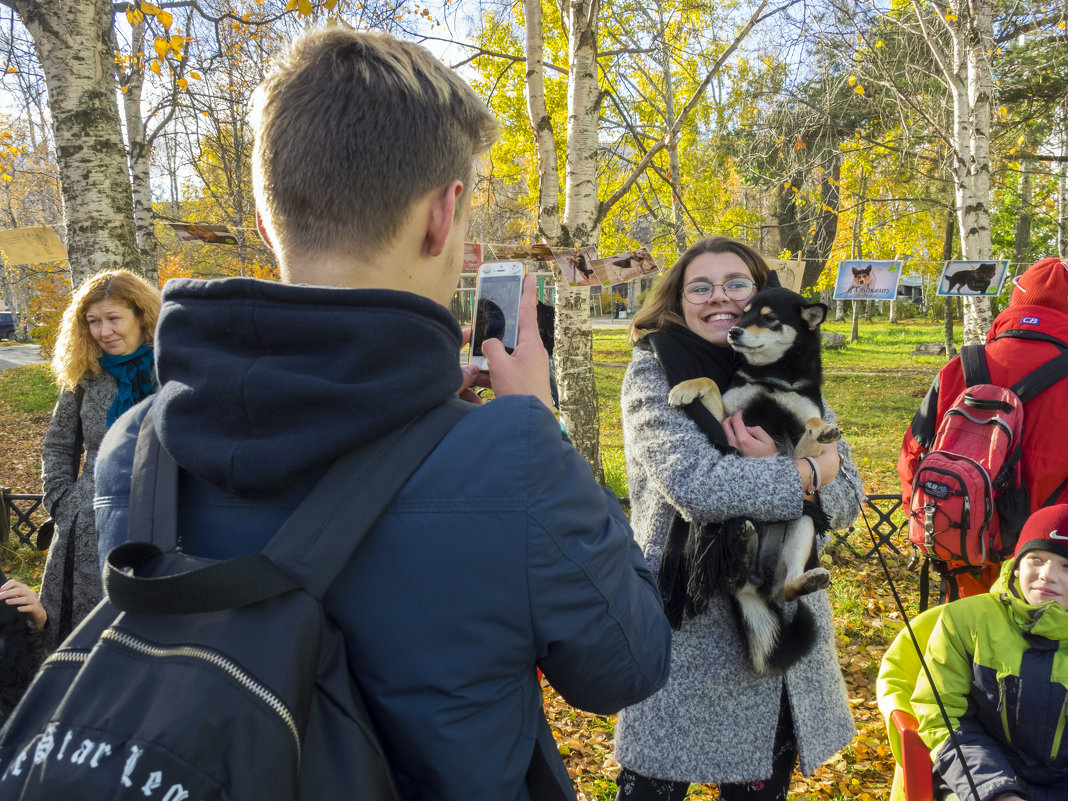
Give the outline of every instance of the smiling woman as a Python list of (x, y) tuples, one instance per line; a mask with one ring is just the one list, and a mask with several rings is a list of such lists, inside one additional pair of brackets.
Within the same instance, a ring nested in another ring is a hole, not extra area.
[[(637, 342), (621, 388), (621, 413), (633, 531), (666, 600), (666, 610), (674, 628), (669, 683), (651, 698), (619, 712), (614, 755), (623, 768), (617, 781), (620, 801), (682, 801), (690, 783), (717, 783), (722, 800), (775, 801), (785, 798), (795, 762), (808, 774), (852, 739), (853, 724), (835, 652), (830, 604), (823, 589), (784, 604), (784, 614), (813, 621), (808, 650), (781, 670), (756, 670), (738, 620), (739, 607), (726, 589), (754, 571), (750, 545), (756, 535), (770, 542), (802, 514), (804, 497), (821, 508), (834, 528), (844, 527), (855, 518), (862, 486), (846, 445), (828, 445), (815, 459), (820, 469), (779, 454), (765, 430), (747, 426), (734, 414), (721, 423), (699, 402), (677, 409), (668, 402), (671, 388), (683, 381), (707, 377), (726, 390), (742, 359), (729, 345), (729, 333), (756, 291), (771, 282), (768, 266), (758, 252), (736, 240), (715, 236), (692, 245), (663, 278), (631, 323), (631, 340)], [(701, 570), (718, 578), (724, 590), (681, 604), (671, 603)]]
[[(117, 270), (94, 274), (83, 283), (64, 312), (52, 366), (60, 392), (45, 439), (42, 453), (44, 504), (56, 525), (41, 587), (41, 601), (48, 616), (47, 639), (57, 645), (100, 600), (102, 593), (92, 501), (96, 452), (107, 429), (125, 411), (155, 390), (152, 343), (161, 300), (158, 290), (133, 273)], [(84, 449), (84, 466), (79, 473)]]

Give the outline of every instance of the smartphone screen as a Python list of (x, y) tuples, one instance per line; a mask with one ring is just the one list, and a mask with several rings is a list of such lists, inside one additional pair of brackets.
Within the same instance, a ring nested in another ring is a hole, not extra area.
[(472, 356), (482, 356), (482, 344), (486, 339), (495, 338), (500, 339), (509, 353), (513, 352), (517, 343), (518, 311), (522, 289), (522, 275), (489, 275), (481, 278), (479, 285), (479, 297), (476, 304), (474, 329), (472, 337), (471, 352)]

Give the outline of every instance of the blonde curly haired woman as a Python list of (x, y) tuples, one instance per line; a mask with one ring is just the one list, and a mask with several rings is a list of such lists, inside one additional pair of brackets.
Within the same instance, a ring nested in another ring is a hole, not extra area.
[[(97, 273), (84, 281), (64, 313), (51, 366), (61, 391), (43, 444), (42, 475), (45, 506), (55, 522), (55, 534), (48, 555), (40, 595), (48, 620), (46, 634), (49, 645), (58, 645), (103, 597), (93, 510), (95, 458), (106, 430), (122, 413), (156, 390), (152, 343), (160, 306), (160, 292), (139, 276), (121, 269)], [(84, 467), (78, 473), (84, 450)]]

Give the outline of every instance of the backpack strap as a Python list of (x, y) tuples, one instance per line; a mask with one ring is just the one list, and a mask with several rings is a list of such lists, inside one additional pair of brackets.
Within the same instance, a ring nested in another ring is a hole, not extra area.
[(1056, 345), (1062, 349), (1068, 350), (1068, 343), (1052, 335), (1039, 331), (1028, 329), (1011, 329), (1002, 332), (995, 337), (995, 341), (1005, 338), (1015, 338), (1049, 342)]
[(1040, 508), (1042, 508), (1053, 505), (1068, 483), (1068, 477), (1066, 477), (1054, 490), (1051, 494), (1042, 504)]
[(960, 356), (965, 386), (969, 387), (979, 384), (990, 384), (991, 380), (987, 364), (983, 345), (964, 345), (960, 351)]
[(1019, 380), (1011, 389), (1025, 403), (1060, 380), (1068, 376), (1068, 350), (1059, 354)]
[(301, 587), (320, 600), (374, 523), (418, 467), (459, 419), (476, 407), (453, 397), (418, 419), (359, 450), (346, 454), (334, 463), (261, 552), (219, 562), (188, 558), (191, 569), (156, 577), (135, 574), (138, 567), (150, 571), (164, 549), (176, 540), (178, 466), (159, 442), (149, 411), (142, 424), (138, 439), (131, 485), (130, 529), (148, 535), (149, 541), (122, 544), (108, 553), (104, 581), (107, 598), (121, 610), (154, 614), (208, 612), (248, 605)]

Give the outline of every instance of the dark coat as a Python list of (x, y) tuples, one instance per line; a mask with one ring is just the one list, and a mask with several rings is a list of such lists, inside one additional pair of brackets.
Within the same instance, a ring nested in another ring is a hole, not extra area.
[[(586, 710), (609, 714), (652, 693), (666, 681), (670, 634), (653, 581), (615, 497), (596, 485), (588, 466), (567, 441), (549, 410), (531, 397), (505, 397), (475, 410), (456, 425), (389, 507), (327, 596), (326, 605), (346, 636), (350, 659), (405, 799), (529, 799), (524, 777), (536, 752), (546, 755), (561, 787), (574, 794), (543, 715), (536, 666), (569, 702)], [(166, 287), (156, 346), (162, 387), (152, 409), (162, 441), (184, 469), (179, 530), (185, 550), (218, 558), (258, 550), (331, 460), (454, 394), (460, 384), (460, 329), (445, 309), (419, 296), (396, 292), (299, 287), (242, 279), (207, 282), (172, 280)], [(116, 423), (105, 442), (98, 471), (98, 522), (103, 550), (122, 540), (125, 529), (132, 447), (144, 404)]]
[[(107, 413), (118, 392), (117, 382), (109, 373), (102, 373), (81, 378), (82, 395), (80, 409), (75, 391), (61, 390), (43, 443), (42, 464), (43, 503), (55, 522), (55, 532), (48, 555), (39, 596), (48, 616), (49, 625), (46, 634), (50, 646), (55, 646), (69, 631), (59, 632), (67, 549), (74, 548), (72, 595), (73, 626), (78, 624), (100, 601), (102, 593), (93, 510), (94, 470), (98, 449), (107, 429)], [(83, 440), (84, 462), (79, 475), (75, 475), (75, 464), (82, 461), (82, 453), (74, 453), (80, 425)]]

